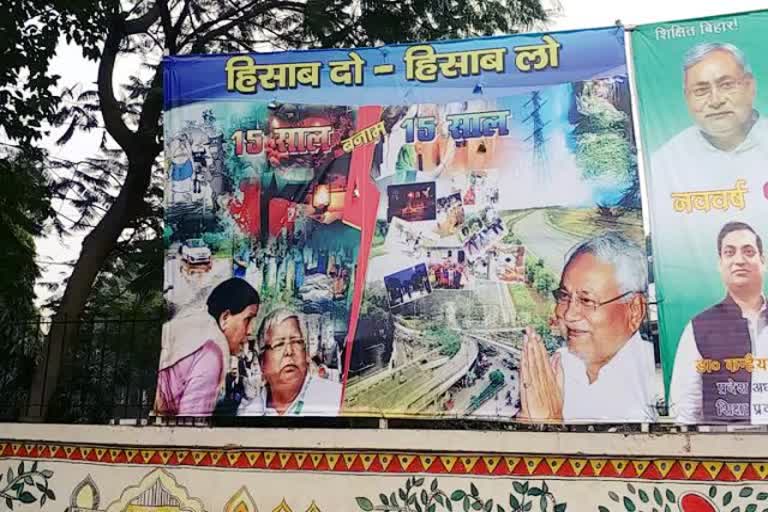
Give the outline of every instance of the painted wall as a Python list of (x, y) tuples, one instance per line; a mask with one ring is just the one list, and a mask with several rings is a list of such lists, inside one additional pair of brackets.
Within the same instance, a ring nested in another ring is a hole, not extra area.
[[(0, 425), (0, 496), (0, 509), (81, 512), (339, 512), (445, 512), (682, 511), (758, 512), (768, 509), (768, 458), (764, 454), (767, 448), (754, 437), (731, 435), (645, 435), (446, 432), (256, 429), (127, 429)], [(190, 437), (206, 440), (206, 447), (187, 444)], [(420, 439), (426, 440), (421, 450), (408, 448)], [(436, 448), (448, 439), (461, 440), (442, 449)], [(562, 448), (542, 454), (541, 450), (557, 444)], [(492, 442), (497, 449), (474, 451)], [(697, 456), (696, 445), (709, 447)], [(732, 458), (749, 453), (755, 458)], [(750, 452), (734, 451), (752, 445)], [(365, 448), (378, 441), (379, 449)], [(111, 443), (99, 442), (106, 437), (114, 439)], [(626, 446), (623, 455), (615, 447)], [(646, 456), (637, 455), (645, 446)]]

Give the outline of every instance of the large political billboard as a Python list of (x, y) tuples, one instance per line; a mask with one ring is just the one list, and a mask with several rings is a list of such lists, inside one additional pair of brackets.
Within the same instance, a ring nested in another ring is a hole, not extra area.
[(164, 329), (155, 412), (182, 416), (343, 415), (463, 417), (540, 422), (647, 422), (656, 419), (655, 349), (641, 333), (646, 314), (647, 269), (623, 30), (613, 27), (584, 31), (522, 35), (358, 49), (173, 57), (165, 58), (166, 296), (173, 312)]
[(768, 98), (760, 80), (768, 80), (768, 66), (760, 56), (766, 48), (764, 33), (768, 12), (742, 14), (639, 26), (632, 33), (641, 131), (644, 147), (661, 337), (661, 351), (671, 417), (682, 423), (765, 423), (768, 419), (768, 349), (766, 344), (765, 263), (763, 240), (766, 235), (768, 211), (765, 164), (768, 159), (768, 123), (763, 117)]

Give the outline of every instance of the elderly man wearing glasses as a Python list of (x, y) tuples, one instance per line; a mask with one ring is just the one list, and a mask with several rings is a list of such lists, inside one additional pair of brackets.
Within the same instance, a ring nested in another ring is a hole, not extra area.
[(309, 370), (310, 362), (306, 325), (299, 314), (287, 309), (275, 309), (264, 318), (259, 330), (257, 340), (260, 366), (265, 385), (263, 400), (253, 400), (238, 412), (239, 415), (248, 415), (259, 414), (289, 416), (320, 416), (337, 415), (340, 407), (342, 385), (336, 382), (313, 375)]
[(549, 357), (540, 337), (529, 326), (524, 342), (521, 363), (521, 419), (533, 421), (601, 422), (649, 422), (655, 419), (655, 399), (653, 389), (655, 366), (652, 344), (642, 339), (638, 331), (646, 312), (647, 262), (645, 252), (638, 246), (619, 233), (607, 233), (581, 243), (572, 249), (567, 257), (559, 288), (553, 292), (556, 301), (555, 316), (566, 345)]
[[(754, 107), (758, 82), (743, 52), (735, 46), (727, 43), (700, 43), (690, 49), (684, 56), (682, 66), (682, 93), (693, 124), (672, 137), (652, 154), (651, 170), (653, 181), (653, 196), (665, 199), (658, 205), (653, 205), (656, 211), (675, 215), (669, 194), (699, 189), (713, 190), (733, 188), (735, 180), (734, 170), (738, 170), (738, 177), (744, 180), (757, 201), (762, 199), (760, 192), (764, 181), (764, 164), (768, 150), (768, 122)], [(688, 232), (693, 225), (686, 219)], [(658, 94), (668, 92), (659, 90)]]
[(699, 178), (703, 172), (701, 168), (689, 169), (690, 161), (707, 165), (707, 170), (724, 171), (735, 166), (741, 167), (763, 160), (765, 139), (768, 134), (768, 124), (754, 108), (757, 84), (744, 54), (739, 48), (727, 43), (701, 43), (690, 49), (683, 58), (683, 93), (693, 125), (685, 129), (666, 143), (653, 157), (652, 167), (668, 166), (669, 172), (692, 172)]

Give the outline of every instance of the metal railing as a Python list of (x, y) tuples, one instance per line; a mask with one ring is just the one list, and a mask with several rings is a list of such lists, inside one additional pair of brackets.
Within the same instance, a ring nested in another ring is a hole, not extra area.
[[(0, 421), (43, 421), (59, 423), (112, 423), (129, 418), (143, 420), (149, 417), (154, 399), (158, 360), (161, 343), (162, 320), (130, 318), (101, 319), (96, 318), (73, 321), (55, 321), (39, 319), (3, 326), (1, 334), (7, 335), (6, 344), (12, 347), (11, 354), (0, 365)], [(62, 341), (61, 351), (52, 354), (50, 340), (53, 335)], [(43, 386), (31, 392), (35, 371)], [(29, 412), (44, 410), (43, 416)]]
[[(57, 321), (34, 319), (0, 326), (0, 332), (6, 348), (0, 361), (0, 422), (33, 422), (103, 424), (136, 424), (161, 423), (152, 414), (155, 392), (163, 320), (139, 318), (96, 318), (74, 321)], [(648, 430), (666, 432), (680, 429), (666, 421), (651, 425), (538, 425), (456, 418), (449, 419), (363, 418), (346, 417), (332, 418), (267, 418), (215, 417), (211, 418), (178, 418), (161, 420), (163, 424), (278, 427), (373, 427), (439, 429), (444, 428), (482, 430), (593, 431), (631, 432)], [(65, 341), (58, 361), (51, 357), (49, 338), (55, 334)], [(44, 386), (36, 392), (31, 392), (35, 372), (42, 372)], [(29, 415), (29, 411), (46, 406), (44, 416)], [(47, 404), (42, 403), (47, 392), (51, 397)], [(46, 377), (57, 372), (56, 382)]]

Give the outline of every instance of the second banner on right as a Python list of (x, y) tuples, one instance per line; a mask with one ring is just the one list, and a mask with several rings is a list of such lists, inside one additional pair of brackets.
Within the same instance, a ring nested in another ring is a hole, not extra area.
[(671, 416), (679, 423), (768, 423), (768, 314), (766, 310), (764, 241), (768, 234), (768, 79), (767, 41), (768, 11), (729, 16), (647, 25), (636, 28), (632, 38), (647, 184), (665, 387)]

